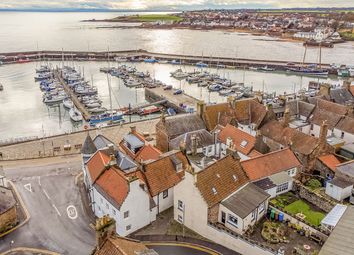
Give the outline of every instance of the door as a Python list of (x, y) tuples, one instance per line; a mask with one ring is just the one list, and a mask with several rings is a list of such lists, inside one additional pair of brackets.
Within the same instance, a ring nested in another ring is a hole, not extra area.
[(221, 214), (221, 221), (224, 225), (226, 222), (226, 213), (222, 211)]

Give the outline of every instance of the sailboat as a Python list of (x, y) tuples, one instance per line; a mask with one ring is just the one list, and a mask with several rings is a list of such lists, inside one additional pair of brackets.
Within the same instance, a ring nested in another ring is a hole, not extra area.
[(73, 101), (69, 98), (65, 98), (63, 101), (63, 105), (65, 108), (70, 109), (74, 107), (74, 105)]
[(287, 70), (288, 71), (298, 74), (313, 76), (328, 76), (329, 73), (328, 70), (324, 69), (321, 68), (321, 57), (322, 53), (321, 48), (321, 44), (319, 48), (320, 50), (319, 64), (319, 68), (318, 69), (317, 65), (311, 65), (307, 67), (304, 66), (307, 50), (307, 46), (305, 46), (305, 50), (303, 58), (302, 65), (299, 67), (288, 67)]
[(73, 120), (75, 122), (79, 122), (83, 120), (83, 117), (80, 111), (74, 107), (69, 110), (69, 114), (72, 121)]

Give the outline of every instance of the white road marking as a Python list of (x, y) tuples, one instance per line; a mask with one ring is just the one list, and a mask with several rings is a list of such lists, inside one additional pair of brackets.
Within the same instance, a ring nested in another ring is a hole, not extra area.
[(73, 220), (77, 218), (78, 216), (77, 211), (75, 207), (76, 206), (71, 205), (67, 207), (67, 214), (69, 218)]
[(40, 187), (41, 185), (41, 180), (40, 182), (41, 178), (40, 180), (41, 177), (39, 175), (38, 179), (38, 183)]
[(24, 187), (27, 191), (32, 192), (32, 190), (31, 183), (27, 183), (29, 184), (25, 184)]
[(61, 215), (57, 207), (53, 204), (52, 205), (53, 207), (56, 211), (59, 216), (61, 216)]
[(48, 199), (51, 200), (51, 199), (46, 191), (47, 190), (42, 189), (43, 191), (43, 192)]

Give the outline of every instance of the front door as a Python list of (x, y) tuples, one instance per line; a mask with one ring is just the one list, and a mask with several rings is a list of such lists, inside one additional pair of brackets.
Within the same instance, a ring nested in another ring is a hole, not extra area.
[(226, 222), (226, 213), (222, 211), (221, 214), (221, 221), (224, 225)]

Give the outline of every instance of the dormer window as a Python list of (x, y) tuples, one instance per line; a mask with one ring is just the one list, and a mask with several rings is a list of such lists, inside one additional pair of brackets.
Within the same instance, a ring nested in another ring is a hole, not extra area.
[(234, 175), (233, 176), (234, 181), (237, 181), (237, 177), (238, 176)]
[(183, 171), (183, 166), (182, 161), (177, 158), (176, 155), (172, 155), (171, 157), (170, 155), (170, 158), (174, 166), (177, 173)]
[(217, 191), (215, 187), (212, 187), (212, 191), (215, 196), (217, 193)]

